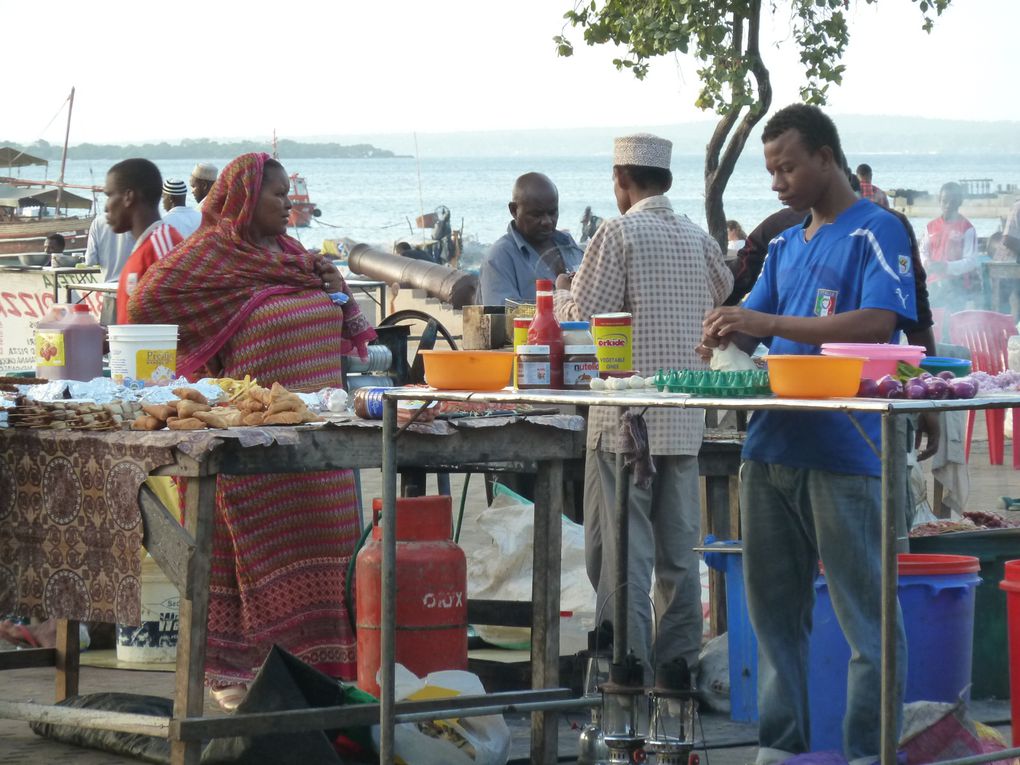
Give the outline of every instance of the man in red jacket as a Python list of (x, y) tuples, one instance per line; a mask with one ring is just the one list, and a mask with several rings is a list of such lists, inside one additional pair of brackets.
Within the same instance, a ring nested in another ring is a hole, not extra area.
[(162, 189), (162, 179), (158, 167), (148, 159), (132, 158), (115, 164), (107, 173), (105, 187), (107, 198), (105, 209), (107, 222), (115, 233), (131, 232), (135, 239), (134, 248), (120, 275), (117, 293), (117, 324), (128, 324), (127, 309), (128, 300), (147, 269), (166, 254), (183, 239), (176, 230), (162, 221), (159, 211)]

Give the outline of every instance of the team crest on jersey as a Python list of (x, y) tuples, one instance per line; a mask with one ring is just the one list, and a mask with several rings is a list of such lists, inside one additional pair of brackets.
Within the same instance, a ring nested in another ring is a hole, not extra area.
[(911, 264), (911, 259), (909, 255), (902, 255), (902, 254), (898, 256), (899, 273), (904, 276), (910, 272)]
[(834, 315), (836, 311), (836, 303), (838, 292), (833, 290), (819, 289), (817, 293), (814, 308), (814, 315), (819, 316), (827, 316)]

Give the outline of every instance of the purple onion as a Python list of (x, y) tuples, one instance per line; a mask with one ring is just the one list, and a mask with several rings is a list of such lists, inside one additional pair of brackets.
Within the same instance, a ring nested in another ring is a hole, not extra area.
[(977, 386), (973, 381), (965, 379), (955, 379), (948, 383), (951, 398), (960, 399), (970, 399), (976, 396), (977, 390)]
[(949, 381), (955, 378), (955, 375), (951, 371), (945, 370), (939, 372), (936, 376), (944, 380)]
[(928, 393), (928, 398), (934, 400), (941, 400), (949, 397), (949, 383), (945, 380), (939, 377), (933, 377), (928, 379), (925, 383)]
[(916, 400), (922, 400), (928, 398), (928, 390), (924, 383), (918, 382), (914, 383), (909, 383), (905, 386), (904, 390), (906, 398)]
[(918, 376), (921, 380), (926, 380), (934, 376), (929, 372), (925, 370), (921, 372)]
[(878, 396), (884, 398), (899, 398), (902, 394), (902, 384), (896, 379), (889, 375), (885, 375), (877, 381), (878, 391)]
[(862, 378), (858, 389), (857, 396), (871, 398), (878, 397), (878, 385), (876, 381), (870, 378)]

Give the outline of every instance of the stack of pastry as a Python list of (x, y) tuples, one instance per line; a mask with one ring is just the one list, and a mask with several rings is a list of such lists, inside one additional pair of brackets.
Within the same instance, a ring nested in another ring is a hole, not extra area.
[(156, 430), (165, 427), (176, 430), (219, 429), (242, 426), (294, 425), (321, 420), (305, 404), (301, 398), (275, 382), (271, 390), (254, 385), (244, 391), (242, 395), (225, 406), (211, 406), (208, 401), (199, 391), (189, 388), (181, 388), (174, 390), (180, 400), (161, 405), (143, 405), (144, 415), (133, 422), (132, 428), (136, 430)]
[(8, 417), (11, 426), (41, 429), (120, 430), (138, 414), (139, 406), (136, 402), (113, 402), (106, 404), (69, 401), (43, 402), (20, 399), (15, 407), (8, 409)]

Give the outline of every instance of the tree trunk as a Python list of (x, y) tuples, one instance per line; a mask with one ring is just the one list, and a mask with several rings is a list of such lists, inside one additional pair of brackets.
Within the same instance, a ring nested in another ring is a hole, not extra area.
[[(734, 19), (734, 47), (736, 52), (749, 60), (757, 92), (755, 100), (745, 99), (746, 90), (739, 84), (734, 88), (732, 108), (718, 123), (706, 148), (705, 177), (705, 210), (709, 233), (719, 244), (725, 254), (727, 247), (727, 230), (723, 196), (729, 180), (752, 129), (765, 115), (771, 106), (772, 94), (769, 73), (761, 58), (759, 46), (759, 34), (761, 10), (761, 0), (751, 0), (744, 19)], [(747, 23), (747, 50), (742, 50), (743, 20)], [(749, 230), (759, 222), (744, 221), (744, 227)], [(741, 120), (740, 115), (745, 105), (749, 109)]]

